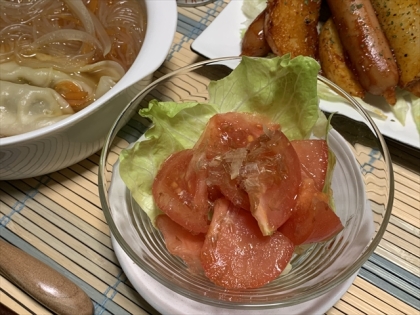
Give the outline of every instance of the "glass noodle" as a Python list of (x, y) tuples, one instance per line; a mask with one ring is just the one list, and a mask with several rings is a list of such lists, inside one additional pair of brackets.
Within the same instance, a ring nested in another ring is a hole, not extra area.
[(24, 1), (0, 0), (0, 63), (14, 60), (24, 65), (40, 67), (49, 66), (65, 71), (72, 71), (79, 67), (102, 60), (114, 60), (127, 70), (134, 61), (142, 45), (146, 20), (139, 1), (123, 0), (118, 1), (96, 0), (28, 0)]
[(54, 123), (84, 108), (99, 98), (117, 83), (135, 61), (143, 43), (146, 30), (146, 15), (143, 0), (0, 0), (0, 81), (2, 88), (0, 95), (0, 137), (11, 136), (31, 131)]

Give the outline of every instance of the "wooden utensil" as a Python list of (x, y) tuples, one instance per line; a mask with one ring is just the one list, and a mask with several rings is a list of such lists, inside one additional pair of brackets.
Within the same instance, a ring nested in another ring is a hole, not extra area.
[(93, 305), (91, 300), (84, 291), (70, 280), (54, 269), (37, 259), (7, 242), (0, 239), (0, 274), (20, 288), (44, 306), (57, 314), (67, 315), (84, 315), (93, 314)]

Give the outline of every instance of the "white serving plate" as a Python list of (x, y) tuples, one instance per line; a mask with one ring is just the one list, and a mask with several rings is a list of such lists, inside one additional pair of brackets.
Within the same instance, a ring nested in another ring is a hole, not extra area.
[[(243, 0), (232, 0), (215, 19), (197, 38), (192, 44), (191, 48), (198, 53), (209, 58), (215, 58), (240, 55), (241, 39), (241, 31), (244, 27), (243, 23), (247, 20), (246, 16), (243, 14), (242, 9)], [(420, 149), (420, 135), (416, 128), (413, 117), (410, 110), (407, 114), (405, 127), (397, 120), (392, 112), (386, 112), (387, 119), (383, 120), (372, 117), (375, 123), (383, 135), (408, 145)], [(368, 103), (380, 106), (383, 101), (381, 97), (369, 97)], [(324, 110), (331, 110), (335, 103), (325, 102), (321, 102), (320, 107)]]

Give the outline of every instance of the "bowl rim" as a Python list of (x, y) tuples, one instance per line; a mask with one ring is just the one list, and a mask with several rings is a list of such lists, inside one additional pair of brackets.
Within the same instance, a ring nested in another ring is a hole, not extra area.
[[(383, 220), (373, 239), (367, 245), (368, 249), (338, 278), (334, 279), (329, 283), (295, 303), (274, 303), (263, 306), (259, 305), (255, 305), (252, 309), (273, 308), (279, 308), (298, 304), (318, 297), (326, 293), (335, 287), (343, 283), (349, 278), (356, 273), (369, 258), (372, 254), (382, 239), (388, 224), (391, 216), (394, 197), (394, 175), (391, 157), (388, 147), (383, 136), (373, 120), (368, 113), (359, 102), (340, 87), (318, 73), (317, 79), (327, 84), (337, 93), (345, 97), (351, 102), (354, 107), (358, 109), (371, 126), (380, 143), (384, 160), (389, 171), (387, 178), (387, 183), (389, 188), (389, 192), (386, 211), (383, 215)], [(149, 272), (148, 267), (138, 260), (136, 254), (126, 242), (120, 233), (115, 223), (108, 203), (105, 182), (103, 176), (106, 165), (106, 153), (115, 137), (111, 138), (125, 114), (136, 101), (139, 96), (148, 92), (161, 82), (173, 76), (185, 71), (191, 71), (207, 64), (221, 63), (240, 60), (241, 56), (229, 56), (209, 59), (179, 68), (163, 76), (151, 83), (134, 98), (119, 115), (107, 136), (105, 142), (99, 161), (98, 182), (99, 195), (104, 214), (110, 229), (111, 234), (123, 250), (133, 262), (148, 274), (161, 283), (175, 292), (181, 294), (186, 297), (191, 298), (192, 294), (185, 289), (177, 287), (178, 288), (171, 287), (157, 275), (153, 272)], [(234, 303), (230, 308), (240, 307), (240, 305)], [(221, 304), (207, 303), (208, 304), (221, 306)], [(227, 307), (224, 303), (222, 307)], [(247, 303), (247, 307), (251, 306)]]
[[(46, 136), (52, 132), (59, 132), (70, 126), (91, 115), (97, 111), (114, 96), (122, 92), (130, 86), (150, 75), (163, 63), (167, 56), (175, 36), (178, 15), (177, 10), (176, 0), (164, 1), (144, 0), (147, 18), (146, 23), (146, 35), (141, 49), (132, 66), (116, 84), (116, 85), (97, 100), (83, 109), (53, 124), (25, 133), (7, 137), (0, 138), (0, 149), (16, 145), (20, 145), (25, 142), (32, 141), (41, 137)], [(147, 56), (153, 56), (154, 62), (150, 62)], [(162, 32), (162, 28), (170, 31)], [(128, 81), (127, 76), (133, 77)], [(142, 61), (144, 55), (146, 59)]]

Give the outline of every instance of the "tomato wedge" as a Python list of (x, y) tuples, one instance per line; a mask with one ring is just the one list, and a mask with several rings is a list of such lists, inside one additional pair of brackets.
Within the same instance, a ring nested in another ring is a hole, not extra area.
[(294, 249), (293, 243), (281, 233), (276, 232), (269, 236), (263, 236), (256, 221), (248, 211), (244, 211), (234, 206), (226, 199), (222, 198), (215, 201), (213, 217), (201, 251), (201, 262), (206, 276), (214, 283), (227, 289), (236, 289), (257, 288), (271, 281), (280, 275), (292, 257)]
[(344, 229), (340, 219), (329, 206), (329, 196), (322, 192), (328, 167), (328, 146), (325, 140), (297, 140), (290, 142), (278, 126), (262, 116), (244, 113), (224, 113), (213, 116), (193, 149), (184, 150), (173, 154), (163, 163), (155, 179), (152, 189), (154, 199), (157, 205), (165, 214), (157, 217), (156, 226), (163, 234), (168, 251), (182, 259), (193, 273), (203, 272), (213, 283), (228, 289), (244, 289), (261, 287), (279, 276), (290, 260), (297, 245), (325, 241)]
[(233, 149), (242, 148), (246, 146), (260, 136), (267, 130), (275, 130), (279, 128), (279, 125), (272, 122), (266, 117), (256, 114), (232, 112), (217, 114), (210, 119), (203, 133), (193, 148), (199, 156), (204, 151), (206, 160), (211, 160), (216, 156)]
[(275, 130), (279, 128), (279, 125), (272, 122), (266, 117), (256, 114), (231, 112), (214, 115), (209, 121), (206, 128), (194, 147), (195, 152), (189, 169), (187, 174), (192, 174), (203, 169), (207, 169), (207, 182), (209, 189), (218, 190), (227, 198), (236, 205), (245, 209), (249, 209), (249, 199), (246, 193), (241, 187), (237, 178), (232, 178), (232, 172), (237, 171), (241, 161), (241, 156), (228, 155), (221, 160), (221, 156), (228, 151), (234, 153), (236, 149), (244, 148), (251, 142), (268, 130)]
[(164, 237), (166, 247), (171, 254), (179, 257), (184, 261), (188, 268), (192, 273), (199, 273), (203, 272), (200, 259), (201, 250), (204, 243), (205, 234), (193, 234), (172, 220), (166, 215), (159, 215), (156, 219), (156, 227), (160, 230)]
[(305, 178), (302, 182), (299, 193), (296, 208), (292, 215), (278, 230), (291, 240), (296, 246), (298, 245), (325, 241), (331, 238), (343, 229), (343, 226), (340, 219), (329, 206), (329, 200), (328, 196), (318, 190), (314, 180), (310, 178)]
[(247, 153), (246, 148), (240, 148), (231, 150), (223, 154), (218, 156), (209, 162), (207, 168), (208, 172), (207, 179), (207, 185), (217, 188), (223, 196), (233, 203), (236, 206), (249, 211), (250, 209), (250, 204), (247, 192), (243, 189), (240, 174), (240, 170)]
[(183, 150), (173, 154), (167, 159), (163, 163), (153, 183), (152, 191), (154, 200), (159, 208), (174, 221), (192, 233), (206, 233), (209, 225), (208, 214), (210, 209), (209, 206), (205, 173), (190, 173), (187, 179), (187, 170), (193, 155), (193, 150)]
[(296, 152), (301, 163), (302, 177), (308, 177), (313, 179), (315, 183), (316, 188), (320, 191), (322, 191), (324, 186), (327, 172), (328, 164), (328, 143), (324, 140), (321, 139), (317, 140), (297, 140), (291, 141), (291, 143)]
[(295, 210), (289, 219), (284, 224), (280, 226), (278, 230), (292, 241), (296, 245), (300, 245), (306, 242), (314, 230), (315, 211), (311, 207), (312, 203), (312, 199), (317, 190), (313, 179), (309, 178), (304, 178), (300, 187)]
[(312, 203), (314, 214), (314, 228), (311, 234), (308, 238), (304, 243), (312, 243), (326, 241), (328, 240), (337, 234), (344, 228), (339, 217), (336, 214), (329, 206), (329, 196), (321, 192), (317, 192), (314, 197)]
[(322, 192), (325, 182), (328, 165), (328, 145), (325, 140), (295, 140), (290, 142), (297, 153), (301, 166), (302, 184), (300, 188), (297, 203), (295, 210), (291, 216), (278, 230), (285, 235), (296, 245), (325, 241), (338, 233), (343, 227), (339, 218), (329, 206), (329, 200), (328, 196)]
[(249, 196), (252, 214), (257, 220), (263, 235), (270, 235), (280, 227), (291, 216), (296, 204), (299, 188), (301, 181), (301, 169), (298, 157), (293, 147), (285, 135), (281, 131), (277, 130), (268, 135), (264, 134), (248, 146), (248, 154), (246, 157), (241, 174), (244, 187)]

